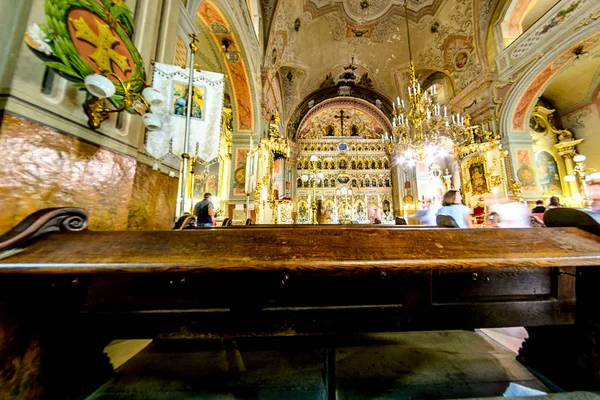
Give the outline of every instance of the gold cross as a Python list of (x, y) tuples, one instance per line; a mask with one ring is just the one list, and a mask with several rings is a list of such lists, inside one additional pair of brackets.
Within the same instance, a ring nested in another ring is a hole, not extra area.
[(343, 123), (344, 119), (348, 119), (351, 117), (349, 116), (345, 116), (343, 110), (340, 110), (340, 115), (335, 115), (334, 118), (338, 118), (340, 119), (341, 127), (341, 132), (340, 136), (343, 136)]
[(88, 57), (98, 66), (100, 71), (105, 71), (114, 72), (112, 68), (111, 61), (115, 63), (121, 70), (124, 73), (131, 71), (128, 58), (116, 52), (113, 48), (119, 42), (113, 35), (110, 27), (97, 19), (95, 19), (98, 29), (98, 35), (95, 34), (82, 17), (77, 20), (69, 19), (76, 31), (76, 37), (91, 44), (96, 47), (95, 52)]

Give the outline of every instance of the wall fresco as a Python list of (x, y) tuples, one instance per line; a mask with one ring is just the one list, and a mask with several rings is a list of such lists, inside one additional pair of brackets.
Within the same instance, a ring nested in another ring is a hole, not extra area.
[(245, 187), (247, 154), (249, 153), (250, 149), (248, 148), (237, 148), (235, 152), (235, 162), (233, 170), (233, 196), (245, 196)]
[(516, 159), (516, 174), (519, 181), (523, 184), (522, 188), (523, 192), (533, 192), (537, 190), (537, 186), (535, 172), (533, 168), (532, 158), (530, 149), (522, 148), (515, 148), (514, 151)]

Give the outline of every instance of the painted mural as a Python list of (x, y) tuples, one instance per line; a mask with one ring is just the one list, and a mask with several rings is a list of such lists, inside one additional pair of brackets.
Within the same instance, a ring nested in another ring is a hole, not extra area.
[(235, 158), (233, 182), (233, 196), (244, 196), (245, 194), (246, 165), (247, 159), (247, 155), (251, 149), (248, 148), (237, 148), (235, 154)]
[[(189, 85), (181, 82), (173, 81), (172, 97), (172, 101), (170, 105), (170, 115), (186, 116), (187, 110), (187, 106)], [(192, 109), (191, 116), (192, 118), (203, 119), (204, 113), (204, 103), (205, 87), (201, 86), (194, 86), (192, 96)]]
[(523, 184), (522, 188), (523, 192), (532, 192), (537, 190), (536, 178), (534, 169), (533, 168), (531, 153), (530, 149), (518, 148), (514, 150), (516, 158), (516, 174), (519, 180)]
[(540, 151), (536, 156), (537, 178), (541, 189), (544, 194), (555, 195), (561, 195), (563, 194), (558, 166), (556, 160), (553, 155), (546, 151)]

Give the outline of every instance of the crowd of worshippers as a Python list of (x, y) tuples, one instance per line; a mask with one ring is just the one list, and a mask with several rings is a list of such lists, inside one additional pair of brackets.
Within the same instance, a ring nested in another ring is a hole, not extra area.
[[(543, 214), (550, 209), (563, 207), (558, 196), (551, 196), (546, 206), (543, 200), (537, 200), (534, 208), (529, 210), (525, 203), (511, 200), (496, 202), (488, 205), (488, 212), (485, 219), (480, 226), (494, 228), (543, 226)], [(422, 222), (429, 223), (435, 214), (437, 226), (450, 226), (446, 220), (448, 216), (454, 227), (463, 228), (471, 228), (477, 226), (472, 209), (463, 204), (462, 196), (458, 190), (448, 190), (443, 197), (442, 206), (436, 211), (428, 210), (428, 215), (416, 217)], [(600, 181), (592, 181), (587, 185), (588, 196), (592, 202), (591, 209), (595, 212), (600, 212)]]
[[(488, 210), (484, 221), (474, 221), (474, 212), (468, 206), (464, 205), (461, 193), (457, 190), (451, 189), (444, 194), (441, 207), (437, 210), (432, 207), (426, 210), (420, 210), (414, 213), (411, 218), (429, 225), (448, 226), (463, 228), (471, 228), (477, 225), (496, 228), (509, 227), (520, 227), (543, 226), (543, 214), (550, 209), (562, 207), (559, 197), (555, 196), (550, 197), (548, 205), (546, 207), (543, 200), (537, 200), (534, 208), (529, 210), (525, 203), (516, 201), (505, 201), (497, 202), (488, 205)], [(205, 193), (203, 200), (195, 205), (194, 212), (197, 226), (213, 226), (215, 215), (210, 193)], [(600, 180), (587, 183), (587, 194), (590, 198), (592, 211), (600, 213)], [(408, 222), (403, 218), (396, 218), (396, 224), (404, 225)], [(377, 218), (373, 223), (382, 224), (381, 220)]]

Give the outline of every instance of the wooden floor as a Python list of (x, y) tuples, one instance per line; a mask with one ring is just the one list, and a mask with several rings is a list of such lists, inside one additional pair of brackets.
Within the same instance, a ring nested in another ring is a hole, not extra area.
[[(233, 341), (214, 340), (208, 341), (154, 341), (117, 370), (117, 376), (94, 393), (89, 399), (326, 399), (326, 387), (322, 377), (324, 354), (321, 341), (304, 337), (285, 338), (246, 338)], [(501, 396), (510, 382), (548, 392), (549, 390), (515, 359), (514, 353), (474, 332), (462, 331), (440, 331), (366, 335), (336, 339), (336, 390), (338, 399), (441, 399)]]

